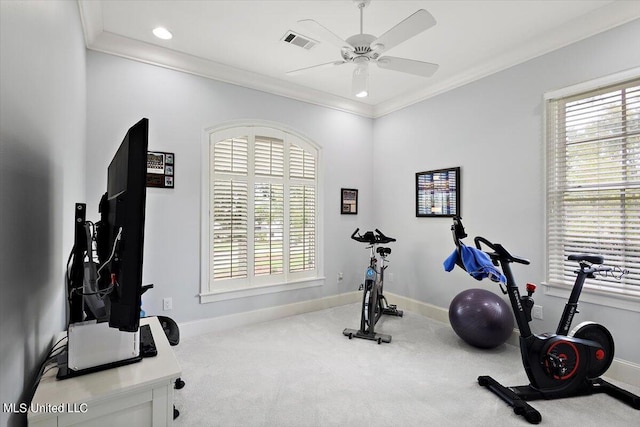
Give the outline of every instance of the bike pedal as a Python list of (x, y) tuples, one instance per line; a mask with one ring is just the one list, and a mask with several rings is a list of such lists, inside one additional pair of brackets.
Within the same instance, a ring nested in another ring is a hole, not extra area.
[(359, 291), (364, 289), (364, 284), (360, 284), (359, 288), (358, 289)]

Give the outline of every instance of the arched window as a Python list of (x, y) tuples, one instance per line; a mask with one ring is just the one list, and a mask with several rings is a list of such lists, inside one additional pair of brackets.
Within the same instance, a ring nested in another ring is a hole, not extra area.
[(227, 298), (220, 294), (233, 294), (229, 298), (241, 295), (252, 295), (269, 292), (272, 287), (300, 288), (286, 285), (303, 283), (318, 278), (318, 171), (319, 151), (314, 144), (293, 133), (272, 127), (260, 126), (243, 126), (208, 131), (207, 200), (207, 222), (208, 234), (206, 251), (206, 285), (202, 286), (203, 302)]

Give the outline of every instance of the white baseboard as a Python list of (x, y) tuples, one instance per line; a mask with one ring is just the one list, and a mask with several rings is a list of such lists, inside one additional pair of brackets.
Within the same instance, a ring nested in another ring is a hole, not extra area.
[(640, 388), (640, 365), (620, 359), (614, 358), (613, 362), (605, 374), (605, 378), (623, 382)]
[(361, 292), (351, 292), (322, 298), (284, 305), (277, 306), (229, 315), (182, 323), (179, 324), (181, 336), (186, 337), (196, 336), (208, 333), (232, 329), (243, 326), (277, 319), (294, 315), (326, 309), (329, 308), (354, 303), (360, 301), (361, 296)]
[(434, 305), (416, 300), (392, 293), (384, 292), (385, 296), (391, 303), (395, 304), (400, 308), (415, 313), (420, 314), (433, 320), (449, 324), (448, 310)]
[[(356, 291), (322, 298), (235, 314), (182, 323), (179, 324), (181, 336), (188, 337), (225, 330), (309, 312), (316, 311), (338, 306), (354, 303), (361, 301), (361, 292)], [(430, 319), (449, 324), (448, 309), (440, 307), (392, 293), (385, 292), (386, 298), (401, 309), (422, 315)], [(640, 365), (620, 359), (615, 358), (606, 373), (607, 378), (640, 387)], [(515, 328), (507, 343), (515, 346), (519, 345), (519, 331)]]

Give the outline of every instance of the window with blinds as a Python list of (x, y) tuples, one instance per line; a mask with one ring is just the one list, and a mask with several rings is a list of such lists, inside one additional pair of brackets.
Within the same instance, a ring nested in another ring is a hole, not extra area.
[[(574, 285), (576, 263), (567, 261), (567, 255), (574, 253), (602, 254), (606, 265), (615, 268), (614, 274), (586, 281), (585, 288), (628, 299), (640, 300), (640, 78), (627, 82), (568, 96), (547, 99), (547, 252), (547, 282), (552, 285)], [(629, 271), (618, 281), (619, 273), (622, 269)]]
[(215, 199), (212, 208), (213, 223), (212, 236), (213, 255), (212, 262), (212, 271), (214, 280), (247, 277), (248, 244), (247, 239), (248, 217), (248, 137), (242, 137), (222, 141), (216, 144), (213, 166), (215, 177), (213, 181), (213, 192)]
[(284, 264), (284, 183), (283, 179), (284, 173), (284, 140), (255, 136), (255, 175), (254, 196), (254, 274), (257, 276), (283, 273)]
[(290, 178), (291, 182), (290, 191), (289, 259), (289, 268), (291, 272), (297, 272), (315, 268), (316, 205), (315, 177), (316, 179), (315, 160), (307, 151), (292, 143), (290, 154)]
[(293, 136), (277, 132), (277, 137), (269, 134), (267, 129), (250, 129), (248, 135), (216, 140), (214, 134), (210, 143), (210, 180), (210, 263), (209, 290), (219, 289), (218, 284), (234, 281), (242, 286), (251, 287), (261, 284), (282, 283), (316, 275), (317, 241), (317, 150)]

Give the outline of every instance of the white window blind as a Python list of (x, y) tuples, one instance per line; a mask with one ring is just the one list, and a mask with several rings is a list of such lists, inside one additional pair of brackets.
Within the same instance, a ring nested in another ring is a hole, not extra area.
[(261, 275), (278, 274), (283, 272), (284, 254), (284, 197), (283, 184), (255, 183), (255, 200), (254, 206), (255, 212), (254, 257), (255, 275)]
[(292, 185), (290, 196), (290, 209), (291, 213), (289, 239), (289, 268), (291, 272), (297, 272), (315, 268), (315, 231), (316, 227), (315, 214), (315, 190), (313, 186), (301, 185)]
[(210, 221), (209, 292), (227, 288), (224, 284), (234, 282), (233, 289), (250, 288), (259, 284), (282, 283), (303, 278), (316, 277), (317, 255), (317, 150), (302, 143), (296, 143), (297, 138), (276, 137), (253, 130), (246, 136), (211, 140)]
[(290, 152), (290, 177), (292, 181), (290, 189), (290, 214), (289, 237), (289, 269), (292, 273), (315, 268), (315, 257), (316, 213), (315, 208), (316, 202), (315, 179), (316, 175), (315, 166), (315, 158), (293, 143)]
[(213, 214), (215, 219), (213, 229), (213, 250), (212, 267), (214, 279), (234, 278), (247, 276), (247, 256), (248, 252), (247, 239), (247, 225), (248, 221), (247, 202), (247, 182), (228, 180), (215, 180), (214, 185), (214, 191), (216, 198)]
[(247, 239), (248, 214), (247, 210), (248, 190), (247, 178), (248, 174), (248, 140), (246, 136), (222, 141), (215, 145), (215, 152), (213, 165), (216, 178), (213, 183), (213, 192), (217, 200), (213, 205), (213, 236), (211, 267), (214, 280), (219, 279), (239, 278), (247, 277), (248, 248)]
[(599, 276), (596, 280), (588, 280), (584, 287), (624, 298), (640, 299), (640, 78), (624, 83), (547, 101), (547, 263), (548, 284), (569, 286), (574, 283), (576, 263), (567, 261), (567, 255), (574, 253), (602, 254), (606, 265), (629, 272), (620, 279)]
[(254, 188), (254, 272), (256, 276), (263, 275), (279, 274), (283, 272), (284, 254), (284, 183), (283, 179), (284, 169), (284, 141), (280, 139), (255, 136), (255, 178), (256, 182)]

